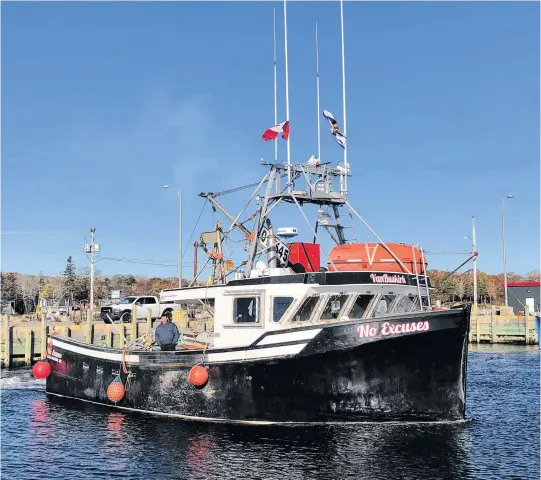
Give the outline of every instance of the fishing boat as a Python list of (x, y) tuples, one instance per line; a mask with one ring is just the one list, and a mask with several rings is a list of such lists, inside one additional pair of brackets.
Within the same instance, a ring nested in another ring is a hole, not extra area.
[[(266, 182), (266, 190), (256, 214), (256, 228), (252, 232), (233, 216), (232, 226), (242, 231), (250, 248), (247, 260), (233, 271), (222, 253), (224, 230), (219, 223), (215, 230), (201, 234), (200, 248), (205, 250), (213, 272), (208, 284), (163, 290), (160, 301), (178, 303), (191, 320), (202, 320), (206, 326), (195, 339), (170, 352), (149, 349), (140, 344), (124, 349), (101, 348), (57, 335), (50, 337), (48, 359), (52, 370), (46, 381), (46, 392), (50, 395), (73, 398), (118, 408), (202, 420), (242, 422), (302, 422), (388, 420), (455, 420), (464, 419), (469, 321), (469, 308), (436, 311), (432, 310), (424, 251), (413, 245), (377, 243), (346, 243), (338, 211), (349, 204), (339, 192), (332, 192), (333, 181), (343, 176), (343, 171), (323, 165), (272, 164), (258, 187)], [(309, 203), (319, 206), (313, 235), (320, 237), (315, 229), (334, 230), (337, 243), (331, 250), (326, 263), (320, 264), (322, 244), (316, 242), (284, 242), (275, 233), (269, 216), (278, 204), (301, 209)], [(286, 177), (289, 170), (298, 179), (309, 179), (306, 190), (276, 191), (277, 180)], [(213, 194), (201, 194), (225, 211)], [(332, 224), (322, 212), (335, 212)], [(119, 396), (111, 385), (118, 384)], [(268, 261), (255, 260), (264, 255)]]
[[(318, 161), (312, 157), (307, 163), (291, 162), (288, 142), (287, 161), (279, 161), (261, 162), (266, 172), (242, 210), (235, 216), (217, 199), (220, 193), (201, 193), (202, 198), (231, 222), (227, 230), (219, 222), (202, 234), (193, 256), (195, 265), (203, 264), (189, 286), (161, 291), (160, 302), (178, 304), (186, 319), (201, 326), (192, 336), (185, 335), (175, 351), (159, 351), (143, 338), (129, 340), (122, 349), (91, 345), (57, 334), (48, 338), (46, 395), (80, 400), (119, 409), (204, 421), (258, 423), (388, 421), (457, 421), (465, 418), (466, 381), (469, 323), (469, 307), (440, 311), (432, 308), (425, 252), (420, 246), (384, 242), (351, 205), (346, 187), (351, 173), (344, 146), (344, 162), (335, 166)], [(297, 242), (299, 227), (274, 228), (271, 217), (282, 208), (293, 209), (303, 216), (309, 237)], [(376, 241), (363, 243), (346, 238), (343, 211), (367, 226)], [(240, 233), (246, 252), (245, 259), (236, 265), (226, 257), (224, 246), (234, 232)], [(337, 143), (345, 139), (329, 115), (324, 111)], [(250, 226), (239, 218), (255, 203)], [(275, 117), (274, 137), (284, 132), (288, 122), (278, 124)], [(197, 279), (210, 264), (211, 276), (205, 283)], [(305, 211), (316, 209), (316, 218), (310, 221)], [(322, 236), (335, 245), (328, 250)]]

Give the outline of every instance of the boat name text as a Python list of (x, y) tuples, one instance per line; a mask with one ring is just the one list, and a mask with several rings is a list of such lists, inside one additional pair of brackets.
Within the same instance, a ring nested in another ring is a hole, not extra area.
[(60, 362), (62, 358), (62, 353), (60, 353), (53, 349), (50, 354), (47, 355), (47, 358), (52, 360), (56, 362)]
[[(396, 324), (385, 322), (381, 325), (379, 332), (380, 335), (385, 336), (408, 333), (428, 331), (430, 326), (427, 320), (422, 322), (415, 322)], [(371, 337), (375, 337), (378, 333), (378, 328), (370, 325), (359, 325), (356, 329), (360, 338)]]
[(406, 284), (406, 278), (402, 275), (387, 275), (389, 274), (377, 275), (373, 273), (369, 275), (373, 283), (383, 283), (402, 284)]

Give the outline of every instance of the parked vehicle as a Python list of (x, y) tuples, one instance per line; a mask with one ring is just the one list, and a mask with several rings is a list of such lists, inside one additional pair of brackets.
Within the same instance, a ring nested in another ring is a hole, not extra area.
[(164, 303), (160, 303), (158, 297), (154, 296), (140, 295), (142, 296), (129, 296), (121, 298), (118, 303), (108, 305), (101, 307), (100, 314), (100, 318), (106, 323), (127, 323), (131, 322), (132, 314), (132, 307), (135, 303), (137, 314), (137, 320), (142, 319), (146, 319), (148, 308), (151, 308), (151, 317), (154, 319), (159, 318), (164, 313), (171, 316), (173, 310), (179, 309), (180, 305), (170, 302)]

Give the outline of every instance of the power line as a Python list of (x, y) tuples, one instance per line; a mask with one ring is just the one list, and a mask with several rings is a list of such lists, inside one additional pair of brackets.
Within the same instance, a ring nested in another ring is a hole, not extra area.
[(76, 234), (78, 235), (81, 234), (86, 232), (82, 230), (78, 230), (74, 231), (72, 230), (56, 231), (49, 231), (45, 230), (41, 231), (32, 231), (16, 230), (11, 231), (2, 231), (0, 235), (55, 235)]
[(151, 260), (147, 260), (129, 259), (125, 258), (107, 257), (100, 257), (99, 260), (105, 260), (123, 262), (127, 263), (142, 264), (173, 267), (178, 266), (178, 265), (173, 263), (169, 263)]
[[(112, 257), (100, 257), (99, 260), (105, 260), (122, 262), (127, 263), (140, 264), (160, 266), (173, 267), (178, 267), (178, 264), (174, 263), (168, 263), (165, 261), (146, 260), (140, 259), (132, 259)], [(181, 264), (189, 266), (193, 266), (194, 262), (184, 262)]]

